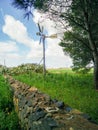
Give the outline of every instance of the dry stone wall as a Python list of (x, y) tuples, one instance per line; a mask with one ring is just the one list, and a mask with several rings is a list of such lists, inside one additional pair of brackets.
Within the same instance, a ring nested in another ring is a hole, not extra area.
[(89, 120), (89, 117), (84, 118), (82, 113), (79, 111), (75, 109), (73, 109), (68, 106), (64, 104), (64, 102), (56, 100), (57, 99), (51, 99), (48, 95), (41, 92), (36, 88), (35, 87), (31, 87), (25, 84), (13, 79), (12, 77), (8, 76), (7, 77), (9, 82), (11, 86), (11, 90), (13, 93), (13, 99), (15, 107), (15, 109), (19, 117), (20, 122), (22, 130), (98, 130), (98, 125), (94, 124), (90, 122), (85, 118), (88, 118)]

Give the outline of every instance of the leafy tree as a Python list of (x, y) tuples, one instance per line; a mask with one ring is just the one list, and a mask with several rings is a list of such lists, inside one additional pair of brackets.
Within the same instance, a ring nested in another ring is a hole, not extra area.
[(98, 91), (98, 35), (97, 37), (98, 29), (98, 0), (12, 0), (14, 1), (13, 4), (14, 6), (20, 9), (23, 9), (28, 12), (24, 15), (29, 17), (29, 14), (31, 14), (31, 7), (34, 7), (39, 9), (45, 12), (46, 10), (49, 14), (49, 18), (50, 17), (54, 20), (63, 25), (63, 27), (65, 30), (66, 31), (64, 37), (63, 42), (61, 42), (61, 46), (63, 46), (65, 51), (70, 54), (70, 55), (73, 59), (74, 63), (80, 66), (80, 64), (85, 67), (88, 64), (92, 61), (93, 61), (94, 67), (94, 81), (95, 87)]
[[(73, 0), (70, 7), (70, 10), (67, 15), (68, 20), (69, 24), (70, 27), (71, 25), (71, 31), (67, 31), (63, 40), (63, 42), (61, 42), (61, 46), (64, 46), (65, 51), (67, 51), (73, 59), (74, 63), (74, 65), (79, 66), (81, 63), (81, 67), (86, 67), (92, 61), (94, 65), (94, 81), (96, 89), (98, 89), (98, 36), (97, 38), (98, 30), (98, 14), (96, 13), (94, 13), (98, 11), (98, 1), (96, 0)], [(71, 44), (66, 44), (66, 40), (71, 42)], [(60, 17), (64, 17), (66, 19), (62, 13), (62, 16)], [(69, 51), (68, 49), (69, 47)], [(77, 52), (78, 50), (78, 54)]]
[(25, 19), (27, 17), (29, 20), (30, 15), (33, 15), (32, 12), (34, 8), (34, 7), (39, 9), (43, 9), (44, 11), (45, 6), (47, 8), (45, 5), (44, 7), (44, 3), (48, 0), (13, 0), (12, 4), (15, 8), (19, 9), (23, 9), (25, 11), (24, 16)]
[[(60, 44), (63, 48), (63, 50), (65, 53), (65, 54), (70, 56), (73, 60), (73, 67), (72, 65), (73, 70), (78, 71), (80, 71), (84, 73), (88, 73), (86, 72), (89, 71), (91, 68), (91, 62), (93, 61), (93, 57), (91, 53), (90, 52), (90, 48), (88, 46), (87, 40), (86, 36), (84, 39), (81, 35), (80, 37), (79, 32), (75, 33), (77, 32), (74, 33), (70, 32), (65, 32), (64, 35), (64, 37)], [(87, 46), (84, 45), (87, 44)], [(82, 39), (80, 38), (82, 37)], [(84, 43), (86, 44), (83, 44)]]

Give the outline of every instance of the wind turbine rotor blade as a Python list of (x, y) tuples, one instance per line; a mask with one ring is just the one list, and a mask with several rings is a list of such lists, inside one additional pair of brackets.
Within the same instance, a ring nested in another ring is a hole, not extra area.
[(41, 29), (39, 22), (38, 24), (39, 32), (42, 32)]

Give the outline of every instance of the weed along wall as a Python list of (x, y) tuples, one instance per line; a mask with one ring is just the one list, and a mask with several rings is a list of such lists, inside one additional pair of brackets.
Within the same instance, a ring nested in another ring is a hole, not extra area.
[(20, 123), (23, 130), (98, 130), (98, 125), (94, 124), (90, 122), (85, 118), (82, 116), (85, 115), (81, 112), (75, 109), (71, 109), (70, 107), (66, 105), (61, 101), (59, 101), (55, 99), (51, 99), (48, 95), (41, 92), (36, 88), (34, 87), (30, 87), (25, 84), (13, 79), (12, 77), (8, 76), (8, 80), (11, 86), (11, 88), (13, 92), (13, 99), (15, 107), (15, 109), (19, 117)]

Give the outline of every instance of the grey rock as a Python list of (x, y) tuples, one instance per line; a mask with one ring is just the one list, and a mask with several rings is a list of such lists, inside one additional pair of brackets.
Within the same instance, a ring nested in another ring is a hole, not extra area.
[(29, 107), (33, 106), (32, 105), (32, 104), (31, 100), (28, 100), (27, 105)]
[(73, 109), (72, 108), (68, 106), (68, 107), (65, 108), (66, 111), (69, 112)]
[(52, 99), (52, 100), (53, 103), (57, 103), (59, 101), (56, 99)]
[(44, 111), (39, 111), (41, 112), (36, 112), (35, 115), (36, 120), (40, 120), (39, 119), (44, 117), (46, 114)]
[(58, 101), (57, 103), (56, 101), (56, 106), (61, 109), (64, 108), (64, 102), (60, 101)]
[(40, 111), (40, 112), (31, 113), (29, 116), (29, 120), (34, 121), (36, 121), (44, 117), (46, 114), (44, 111)]
[(35, 93), (32, 93), (30, 96), (30, 98), (34, 98), (35, 97)]
[(57, 127), (58, 127), (58, 125), (56, 121), (54, 119), (50, 118), (47, 118), (43, 120), (43, 123), (48, 125), (46, 126), (50, 126), (50, 128)]
[(90, 120), (92, 118), (87, 114), (82, 114), (82, 115), (85, 119)]
[(52, 117), (52, 113), (47, 113), (45, 117), (45, 118), (50, 117)]
[(35, 112), (39, 112), (43, 111), (43, 109), (38, 107), (37, 107), (35, 111)]
[(48, 102), (50, 102), (51, 99), (49, 95), (45, 94), (42, 95), (45, 97), (45, 101)]
[(50, 113), (55, 113), (59, 111), (59, 108), (57, 107), (46, 107), (45, 110)]

